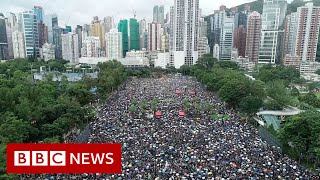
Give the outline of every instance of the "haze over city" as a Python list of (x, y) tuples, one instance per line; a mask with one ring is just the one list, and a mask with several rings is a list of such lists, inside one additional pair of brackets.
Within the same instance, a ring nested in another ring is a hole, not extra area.
[[(15, 13), (24, 11), (30, 9), (35, 5), (43, 6), (45, 14), (49, 14), (56, 13), (59, 18), (59, 25), (64, 26), (65, 24), (70, 25), (74, 27), (78, 24), (82, 25), (91, 22), (93, 16), (105, 17), (106, 16), (114, 16), (116, 22), (123, 18), (129, 18), (133, 17), (133, 10), (137, 11), (137, 19), (141, 19), (145, 18), (148, 22), (152, 20), (152, 9), (154, 5), (165, 5), (165, 13), (169, 12), (169, 8), (173, 5), (174, 1), (172, 0), (1, 0), (0, 12), (11, 12)], [(218, 9), (221, 4), (225, 5), (229, 8), (245, 3), (254, 1), (252, 0), (200, 0), (200, 7), (203, 11), (203, 15), (207, 15), (212, 14), (214, 10)], [(292, 0), (288, 0), (289, 4)]]

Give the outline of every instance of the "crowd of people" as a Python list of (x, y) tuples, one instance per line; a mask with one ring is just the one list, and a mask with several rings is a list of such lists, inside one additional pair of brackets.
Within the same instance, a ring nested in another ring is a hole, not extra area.
[[(86, 143), (122, 143), (122, 174), (107, 175), (103, 174), (59, 175), (33, 176), (25, 176), (25, 179), (35, 179), (39, 178), (52, 179), (150, 179), (166, 180), (189, 179), (319, 179), (319, 175), (314, 174), (286, 156), (282, 154), (275, 148), (262, 141), (258, 134), (257, 129), (241, 121), (238, 112), (227, 108), (225, 104), (210, 92), (204, 90), (199, 83), (187, 77), (177, 77), (173, 76), (159, 79), (148, 78), (142, 79), (134, 79), (128, 82), (103, 106), (98, 108), (97, 121), (90, 123), (90, 134)], [(201, 105), (196, 109), (195, 104)], [(202, 107), (210, 104), (209, 108)], [(142, 104), (146, 101), (146, 108)], [(220, 116), (211, 116), (216, 113)], [(189, 104), (187, 108), (186, 101)]]

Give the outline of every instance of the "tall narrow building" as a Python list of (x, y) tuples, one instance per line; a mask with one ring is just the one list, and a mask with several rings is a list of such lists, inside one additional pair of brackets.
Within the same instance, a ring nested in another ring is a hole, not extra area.
[(101, 22), (97, 16), (95, 16), (91, 24), (90, 31), (90, 36), (92, 36), (99, 37), (100, 41), (100, 47), (104, 49), (105, 47), (105, 34), (103, 24), (101, 24)]
[(318, 41), (319, 32), (320, 20), (320, 7), (317, 7), (313, 6), (313, 3), (307, 3), (306, 5), (302, 7), (298, 7), (297, 11), (298, 17), (298, 22), (296, 38), (296, 49), (295, 47), (296, 55), (300, 56), (300, 61), (305, 61), (314, 62), (316, 58), (317, 47)]
[(250, 62), (258, 63), (259, 57), (260, 40), (261, 34), (262, 22), (262, 18), (260, 14), (257, 12), (255, 11), (251, 13), (248, 18), (247, 28), (246, 47), (246, 55), (249, 59)]
[(157, 22), (160, 20), (158, 19), (159, 15), (158, 17), (159, 11), (159, 6), (154, 6), (153, 9), (153, 22)]
[(142, 20), (139, 21), (139, 26), (140, 42), (140, 49), (144, 48), (144, 47), (148, 46), (148, 43), (144, 43), (148, 41), (148, 39), (145, 39), (145, 32), (147, 32), (147, 23), (145, 19)]
[(174, 44), (173, 50), (174, 66), (179, 69), (182, 65), (191, 65), (195, 64), (198, 59), (198, 50), (199, 24), (199, 0), (174, 0), (174, 24), (173, 33), (174, 31), (173, 46)]
[(39, 45), (38, 28), (37, 19), (35, 14), (34, 11), (26, 11), (24, 12), (19, 14), (19, 29), (24, 35), (25, 49), (26, 57), (32, 57), (37, 58), (35, 57), (40, 57), (39, 49)]
[(82, 40), (82, 26), (78, 25), (77, 26), (75, 30), (75, 33), (78, 34), (78, 40), (79, 54), (81, 57)]
[(148, 50), (151, 51), (159, 51), (161, 48), (161, 24), (156, 22), (153, 22), (148, 24), (148, 30), (149, 36), (148, 34), (149, 39), (148, 44)]
[(109, 16), (108, 16), (104, 18), (104, 29), (105, 33), (111, 32), (110, 31), (113, 27), (114, 29), (114, 21), (113, 17)]
[(262, 25), (261, 40), (259, 54), (259, 63), (266, 64), (275, 64), (278, 60), (279, 62), (278, 55), (278, 49), (279, 43), (280, 28), (283, 24), (284, 21), (287, 8), (287, 1), (285, 0), (264, 0), (262, 18)]
[(139, 29), (140, 31), (139, 27), (139, 24), (137, 20), (138, 19), (132, 18), (131, 17), (129, 24), (130, 28), (129, 26), (130, 31), (129, 29), (130, 34), (129, 35), (130, 39), (129, 48), (131, 50), (139, 50), (140, 48), (140, 40)]
[(62, 39), (63, 29), (56, 25), (53, 28), (53, 44), (55, 48), (55, 58), (57, 59), (61, 59), (63, 58), (62, 53)]
[(16, 31), (15, 30), (12, 34), (13, 51), (13, 52), (15, 60), (17, 58), (24, 58), (26, 57), (25, 48), (24, 36), (23, 32)]
[(122, 54), (124, 58), (126, 54), (129, 50), (129, 41), (128, 32), (129, 34), (128, 29), (128, 22), (125, 18), (124, 20), (120, 20), (119, 24), (118, 25), (118, 32), (121, 32), (122, 34), (122, 52), (123, 50)]
[(69, 63), (77, 63), (79, 62), (79, 58), (78, 39), (78, 35), (74, 33), (67, 33), (62, 35), (62, 49), (63, 59), (69, 61), (71, 62)]
[(115, 59), (118, 60), (122, 58), (123, 57), (122, 44), (122, 33), (117, 31), (117, 29), (111, 29), (106, 35), (106, 55), (107, 59), (111, 60)]
[(298, 23), (298, 16), (297, 11), (286, 16), (284, 29), (284, 33), (282, 47), (282, 60), (284, 60), (286, 55), (290, 55), (293, 56), (296, 54), (295, 50), (297, 41), (296, 40), (297, 31)]
[(40, 6), (34, 6), (33, 10), (36, 16), (38, 31), (37, 29), (38, 34), (39, 46), (39, 48), (42, 48), (42, 46), (45, 42), (46, 36), (45, 38), (46, 34), (45, 31), (46, 27), (45, 27), (46, 25), (44, 23), (44, 19), (43, 14), (44, 16), (43, 8)]
[(44, 23), (47, 27), (48, 31), (48, 43), (52, 44), (54, 43), (53, 40), (53, 27), (58, 26), (58, 19), (57, 15), (53, 14), (49, 14), (51, 15), (45, 15), (44, 18)]
[(242, 57), (245, 57), (246, 44), (246, 40), (247, 32), (246, 27), (243, 25), (241, 25), (237, 28), (235, 28), (234, 33), (234, 41), (233, 43), (234, 49), (235, 47), (238, 51), (238, 55)]
[(6, 30), (7, 34), (8, 50), (8, 57), (9, 59), (13, 59), (14, 58), (13, 43), (13, 38), (12, 36), (14, 31), (17, 31), (17, 19), (15, 14), (13, 13), (8, 13), (7, 17), (6, 18)]
[(6, 21), (4, 16), (1, 12), (0, 15), (0, 60), (7, 60), (9, 56), (8, 51), (8, 43), (7, 36), (6, 25)]
[(233, 40), (234, 24), (234, 17), (232, 16), (225, 16), (223, 20), (223, 22), (220, 33), (220, 44), (219, 49), (220, 47), (219, 54), (219, 60), (231, 60), (233, 44)]

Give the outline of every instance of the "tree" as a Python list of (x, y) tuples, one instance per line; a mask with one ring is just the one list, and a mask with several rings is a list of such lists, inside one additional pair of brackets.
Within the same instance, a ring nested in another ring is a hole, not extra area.
[(284, 81), (275, 81), (273, 82), (269, 82), (267, 85), (267, 86), (266, 90), (268, 98), (266, 103), (266, 107), (269, 109), (276, 110), (281, 110), (285, 107), (289, 105), (291, 105), (292, 101), (293, 98), (290, 95), (290, 93), (285, 86), (283, 82)]
[(219, 61), (218, 60), (212, 57), (214, 56), (211, 54), (204, 54), (203, 56), (198, 59), (196, 66), (199, 68), (203, 69), (208, 70), (212, 69), (215, 63)]
[(247, 96), (242, 99), (239, 106), (241, 111), (245, 113), (249, 116), (251, 116), (258, 112), (260, 108), (261, 108), (263, 104), (263, 100), (261, 98), (253, 96)]
[(28, 123), (22, 120), (17, 118), (12, 112), (8, 112), (1, 116), (0, 121), (0, 143), (24, 142), (24, 140), (26, 140), (28, 136), (28, 131), (29, 127)]
[(298, 99), (302, 102), (306, 103), (316, 108), (320, 108), (320, 101), (317, 96), (313, 93), (309, 93), (303, 96), (300, 96)]
[(226, 102), (233, 107), (237, 107), (241, 101), (241, 99), (247, 96), (249, 88), (248, 80), (240, 79), (234, 79), (228, 82), (224, 85), (222, 87), (219, 91), (218, 94), (221, 99)]
[(320, 113), (316, 111), (307, 111), (298, 115), (288, 118), (285, 124), (280, 130), (279, 134), (279, 138), (287, 152), (297, 158), (301, 158), (300, 154), (307, 154), (311, 155), (312, 154), (319, 157), (318, 150), (320, 147), (319, 139), (320, 135)]

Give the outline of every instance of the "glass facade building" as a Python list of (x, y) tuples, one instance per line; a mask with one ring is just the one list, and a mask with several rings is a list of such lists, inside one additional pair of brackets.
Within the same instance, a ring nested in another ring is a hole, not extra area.
[[(121, 32), (122, 34), (122, 45), (123, 57), (125, 57), (126, 53), (126, 51), (127, 53), (129, 49), (129, 45), (128, 30), (128, 22), (125, 18), (124, 20), (120, 20), (119, 24), (118, 25), (118, 32)], [(139, 32), (139, 27), (138, 30)]]

